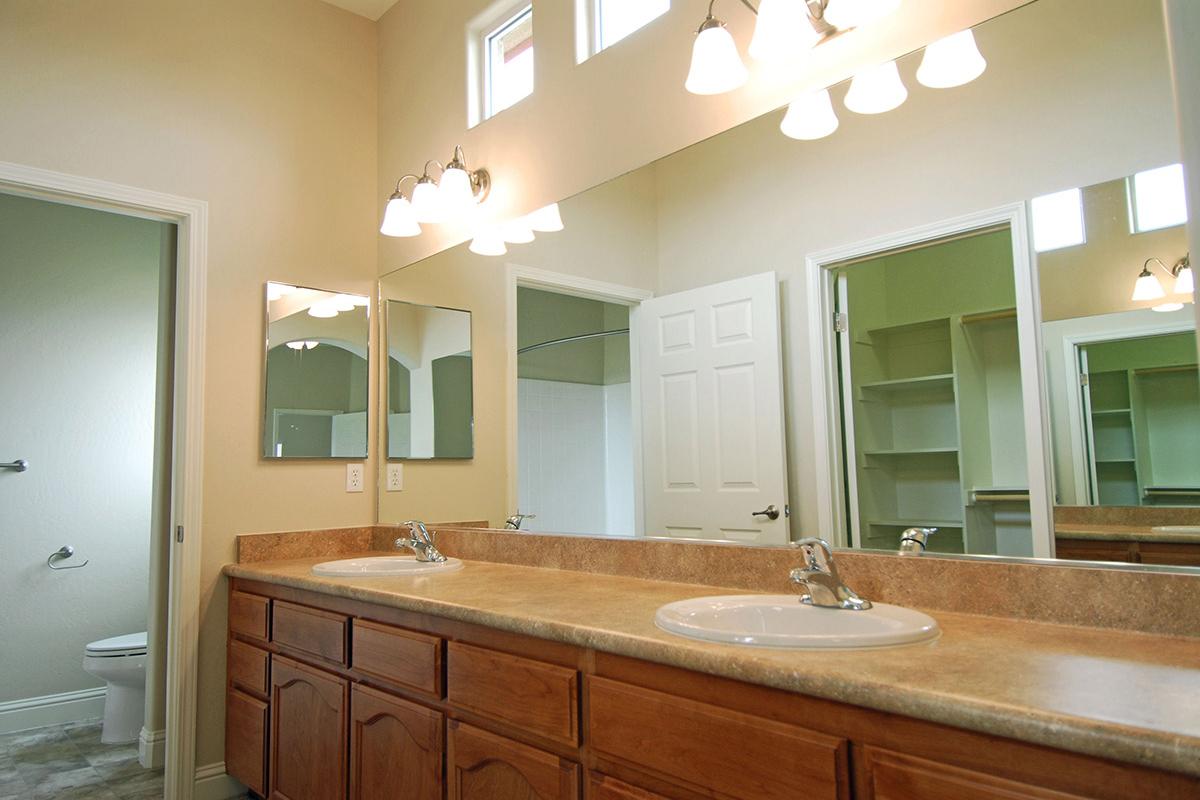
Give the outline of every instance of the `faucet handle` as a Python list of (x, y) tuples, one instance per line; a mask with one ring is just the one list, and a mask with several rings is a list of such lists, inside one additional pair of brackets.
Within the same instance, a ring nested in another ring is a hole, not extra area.
[(805, 561), (805, 568), (818, 570), (836, 575), (836, 569), (833, 558), (832, 550), (827, 541), (817, 537), (808, 537), (794, 542), (793, 546), (800, 549)]

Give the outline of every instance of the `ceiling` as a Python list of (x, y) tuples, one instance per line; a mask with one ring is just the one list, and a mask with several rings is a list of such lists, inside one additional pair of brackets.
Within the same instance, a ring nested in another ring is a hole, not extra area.
[(376, 21), (399, 0), (325, 0), (328, 4), (344, 9), (372, 20)]

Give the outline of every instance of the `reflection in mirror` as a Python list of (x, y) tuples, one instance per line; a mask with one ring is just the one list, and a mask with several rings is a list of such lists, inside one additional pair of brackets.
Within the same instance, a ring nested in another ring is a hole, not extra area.
[[(1180, 160), (1161, 8), (1156, 0), (1096, 4), (1087, 0), (1036, 0), (973, 30), (987, 70), (966, 86), (935, 90), (917, 81), (921, 52), (896, 61), (908, 100), (886, 115), (857, 115), (846, 109), (846, 84), (829, 87), (837, 130), (819, 141), (797, 141), (781, 132), (782, 108), (560, 202), (563, 230), (451, 248), (381, 278), (383, 296), (474, 309), (474, 364), (482, 391), (475, 412), (478, 455), (473, 462), (408, 472), (405, 497), (381, 492), (379, 519), (485, 519), (498, 528), (510, 517), (520, 529), (774, 545), (817, 534), (839, 545), (897, 550), (907, 525), (939, 528), (928, 540), (930, 552), (1015, 556), (1049, 554), (1056, 540), (1049, 495), (1058, 493), (1060, 523), (1101, 489), (1100, 472), (1116, 437), (1093, 425), (1076, 382), (1072, 404), (1065, 402), (1069, 366), (1081, 363), (1053, 327), (1135, 313), (1146, 321), (1080, 344), (1135, 337), (1140, 359), (1118, 365), (1106, 347), (1085, 355), (1130, 376), (1132, 436), (1120, 440), (1126, 455), (1146, 437), (1146, 467), (1119, 491), (1143, 496), (1139, 510), (1180, 513), (1182, 497), (1144, 489), (1191, 490), (1181, 453), (1197, 414), (1183, 373), (1165, 352), (1188, 344), (1152, 338), (1192, 331), (1190, 303), (1176, 312), (1148, 308), (1189, 298), (1173, 295), (1185, 252), (1178, 212), (1160, 197), (1179, 172), (1157, 169)], [(1165, 298), (1131, 304), (1135, 281), (1150, 257)], [(834, 310), (848, 314), (843, 349), (833, 347)], [(1025, 230), (1028, 205), (1057, 221)], [(1104, 234), (1095, 213), (1125, 226), (1119, 236)], [(1200, 523), (1199, 517), (1136, 522), (1156, 526)], [(617, 356), (629, 359), (628, 380), (609, 368)], [(1108, 394), (1092, 403), (1095, 410), (1118, 411)], [(1053, 465), (1057, 485), (1030, 477)], [(1178, 440), (1179, 449), (1154, 450), (1165, 435)], [(1047, 427), (1053, 435), (1053, 454), (1041, 444)], [(1050, 414), (1037, 416), (1047, 388)], [(1077, 442), (1067, 408), (1079, 419)], [(1046, 368), (1037, 362), (1040, 331)]]
[(268, 458), (364, 458), (367, 454), (367, 408), (368, 388), (369, 298), (271, 282), (266, 286), (267, 345), (265, 357), (265, 397), (262, 453)]
[(466, 311), (388, 300), (386, 306), (387, 373), (386, 404), (387, 455), (392, 459), (469, 459), (473, 457), (473, 412), (471, 314)]

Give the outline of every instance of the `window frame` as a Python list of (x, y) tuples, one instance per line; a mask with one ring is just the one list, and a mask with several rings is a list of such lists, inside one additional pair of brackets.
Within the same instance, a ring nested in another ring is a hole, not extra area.
[[(1082, 187), (1073, 187), (1071, 188), (1046, 193), (1033, 198), (1029, 201), (1030, 229), (1030, 245), (1038, 255), (1086, 245), (1088, 240), (1086, 205)], [(1068, 194), (1073, 192), (1078, 199), (1080, 240), (1042, 249), (1037, 247), (1037, 217), (1034, 208), (1034, 202), (1042, 198)]]
[(467, 28), (467, 49), (469, 84), (468, 89), (468, 127), (472, 128), (501, 112), (518, 104), (533, 93), (533, 88), (528, 94), (505, 108), (495, 109), (493, 101), (492, 52), (494, 39), (521, 22), (526, 15), (533, 17), (534, 3), (530, 0), (506, 0), (494, 4), (470, 23)]
[(1143, 228), (1139, 223), (1138, 194), (1136, 184), (1138, 175), (1149, 173), (1171, 168), (1178, 168), (1182, 174), (1183, 168), (1181, 163), (1174, 163), (1137, 171), (1125, 179), (1126, 184), (1127, 207), (1129, 218), (1129, 229), (1131, 235), (1136, 235), (1156, 232), (1187, 225), (1189, 220), (1188, 210), (1186, 200), (1186, 176), (1184, 176), (1184, 203), (1183, 207), (1184, 217), (1182, 221), (1156, 227)]
[(672, 0), (668, 0), (668, 8), (615, 42), (606, 45), (603, 40), (603, 5), (606, 0), (576, 0), (576, 63), (580, 64), (603, 51), (623, 41), (670, 12)]

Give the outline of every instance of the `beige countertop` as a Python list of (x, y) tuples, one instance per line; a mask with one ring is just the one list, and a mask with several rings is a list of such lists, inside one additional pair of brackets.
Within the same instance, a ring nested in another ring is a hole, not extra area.
[(942, 628), (941, 638), (925, 644), (873, 650), (784, 650), (706, 643), (668, 634), (653, 625), (654, 610), (666, 602), (714, 594), (746, 594), (742, 590), (468, 560), (463, 570), (431, 577), (330, 578), (312, 576), (310, 567), (328, 557), (228, 565), (225, 574), (444, 617), (689, 669), (944, 724), (1092, 755), (1200, 776), (1200, 640), (932, 611)]
[(1153, 526), (1143, 525), (1091, 524), (1077, 523), (1055, 523), (1055, 534), (1057, 538), (1077, 540), (1130, 541), (1163, 542), (1169, 543), (1200, 544), (1200, 526), (1193, 526), (1193, 531), (1154, 531)]

